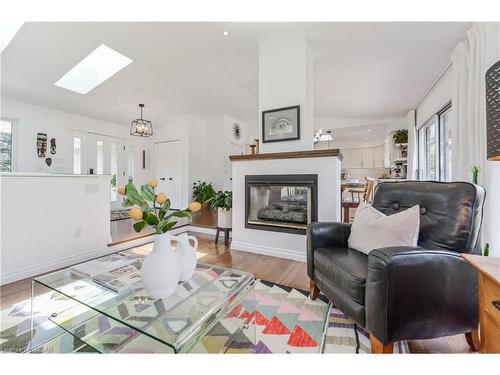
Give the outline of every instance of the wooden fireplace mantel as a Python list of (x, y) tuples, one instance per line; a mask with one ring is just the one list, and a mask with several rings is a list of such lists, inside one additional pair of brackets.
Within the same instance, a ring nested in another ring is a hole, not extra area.
[(229, 158), (232, 161), (247, 161), (260, 160), (283, 159), (308, 158), (321, 157), (337, 157), (342, 161), (342, 155), (339, 149), (331, 149), (327, 150), (322, 150), (300, 151), (289, 152), (267, 153), (239, 155), (230, 155)]

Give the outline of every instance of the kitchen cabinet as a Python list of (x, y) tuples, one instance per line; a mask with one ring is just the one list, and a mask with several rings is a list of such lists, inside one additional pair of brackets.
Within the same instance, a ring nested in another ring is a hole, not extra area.
[(341, 152), (343, 156), (342, 167), (343, 169), (360, 168), (383, 168), (385, 164), (384, 155), (384, 146), (378, 146), (376, 147), (355, 148), (347, 149), (342, 149)]
[(392, 161), (393, 157), (392, 149), (393, 149), (392, 142), (389, 138), (384, 144), (384, 162), (383, 164), (385, 168), (390, 168), (391, 166)]
[(375, 168), (382, 168), (385, 166), (384, 159), (384, 146), (377, 146), (379, 147), (374, 147), (373, 151), (374, 165)]
[(373, 148), (369, 147), (371, 148), (362, 148), (361, 151), (362, 158), (361, 159), (361, 168), (373, 168), (374, 164), (374, 155)]
[(343, 149), (341, 152), (343, 156), (342, 167), (343, 168), (359, 168), (361, 167), (362, 157), (361, 149)]

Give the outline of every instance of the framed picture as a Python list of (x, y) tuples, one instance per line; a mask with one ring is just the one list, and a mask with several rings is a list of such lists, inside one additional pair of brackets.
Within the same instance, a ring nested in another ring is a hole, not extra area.
[(300, 140), (300, 105), (264, 111), (262, 113), (262, 143), (296, 140)]

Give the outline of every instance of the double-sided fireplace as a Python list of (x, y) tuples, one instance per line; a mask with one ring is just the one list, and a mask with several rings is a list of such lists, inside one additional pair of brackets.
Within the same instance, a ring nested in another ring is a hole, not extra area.
[(245, 175), (245, 228), (302, 234), (306, 233), (307, 225), (311, 222), (317, 221), (317, 194), (317, 174), (293, 174), (289, 175)]

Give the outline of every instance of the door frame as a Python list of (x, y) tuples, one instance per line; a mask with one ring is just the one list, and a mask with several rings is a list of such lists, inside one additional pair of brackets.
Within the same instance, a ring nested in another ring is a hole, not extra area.
[[(103, 175), (111, 175), (111, 167), (110, 163), (111, 159), (111, 143), (115, 143), (117, 156), (117, 174), (116, 188), (123, 186), (127, 183), (128, 155), (128, 151), (127, 147), (131, 143), (125, 138), (92, 132), (87, 132), (86, 167), (89, 174), (90, 174), (90, 169), (93, 168), (93, 174), (97, 174), (96, 157), (96, 147), (93, 143), (99, 140), (104, 141), (104, 156)], [(110, 201), (111, 209), (118, 209), (122, 207), (120, 197), (117, 192), (116, 201), (111, 201), (111, 186), (110, 188)]]

